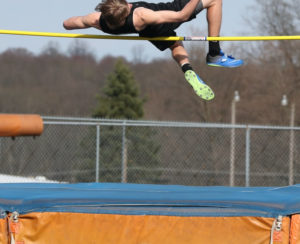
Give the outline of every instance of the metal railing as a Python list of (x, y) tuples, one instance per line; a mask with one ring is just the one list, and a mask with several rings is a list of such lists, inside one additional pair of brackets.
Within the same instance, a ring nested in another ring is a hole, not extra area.
[(114, 120), (85, 118), (43, 117), (45, 129), (42, 135), (36, 138), (26, 137), (14, 138), (0, 138), (0, 177), (11, 176), (28, 177), (61, 182), (112, 182), (135, 183), (168, 184), (197, 185), (264, 186), (280, 186), (294, 184), (300, 181), (298, 153), (298, 148), (300, 137), (300, 127), (266, 126), (200, 123), (146, 121)]

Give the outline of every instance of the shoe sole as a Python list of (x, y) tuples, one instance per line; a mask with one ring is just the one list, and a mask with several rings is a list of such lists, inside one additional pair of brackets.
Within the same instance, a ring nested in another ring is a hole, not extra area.
[(207, 63), (208, 66), (215, 67), (231, 68), (234, 68), (242, 66), (244, 64), (241, 64), (229, 66), (220, 65), (211, 63)]
[(214, 93), (210, 87), (205, 84), (200, 82), (198, 79), (197, 74), (196, 76), (195, 72), (189, 70), (185, 72), (185, 77), (186, 79), (193, 88), (196, 94), (201, 98), (205, 100), (212, 100), (214, 97)]

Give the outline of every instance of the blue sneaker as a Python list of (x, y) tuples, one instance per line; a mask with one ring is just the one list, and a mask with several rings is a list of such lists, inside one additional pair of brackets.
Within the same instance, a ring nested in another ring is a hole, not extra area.
[(228, 57), (222, 50), (219, 55), (216, 56), (212, 56), (208, 54), (207, 55), (206, 59), (207, 65), (215, 67), (225, 67), (232, 68), (242, 66), (244, 62), (240, 59), (236, 59), (232, 56), (228, 55)]
[(193, 88), (196, 94), (200, 97), (205, 100), (212, 100), (214, 97), (214, 93), (210, 87), (206, 85), (194, 71), (190, 70), (189, 70), (185, 72), (185, 77), (186, 79)]

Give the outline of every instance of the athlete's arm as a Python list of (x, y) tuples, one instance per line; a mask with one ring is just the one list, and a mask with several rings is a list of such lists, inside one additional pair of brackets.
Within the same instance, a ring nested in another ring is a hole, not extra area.
[(99, 23), (100, 15), (101, 17), (101, 12), (96, 12), (83, 16), (78, 16), (72, 17), (64, 21), (63, 24), (64, 28), (68, 30), (79, 29), (81, 29), (93, 27), (99, 29), (100, 29)]
[(136, 19), (135, 23), (136, 27), (140, 26), (142, 30), (146, 25), (167, 23), (180, 22), (188, 20), (192, 13), (193, 13), (199, 2), (199, 0), (191, 0), (190, 2), (186, 4), (184, 8), (180, 11), (168, 11), (170, 10), (155, 11), (145, 8), (138, 8), (134, 11), (134, 15), (136, 15)]

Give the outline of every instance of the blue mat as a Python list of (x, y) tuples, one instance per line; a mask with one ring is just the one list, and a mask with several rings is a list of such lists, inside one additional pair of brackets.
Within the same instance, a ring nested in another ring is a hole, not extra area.
[(89, 213), (121, 214), (128, 215), (156, 215), (179, 216), (249, 216), (276, 217), (279, 215), (285, 216), (300, 213), (300, 185), (296, 185), (287, 187), (251, 187), (247, 188), (237, 187), (233, 188), (229, 187), (206, 187), (130, 184), (100, 183), (62, 184), (18, 183), (16, 184), (0, 184), (0, 213), (3, 218), (7, 212), (16, 211), (21, 214), (33, 212), (66, 212)]

